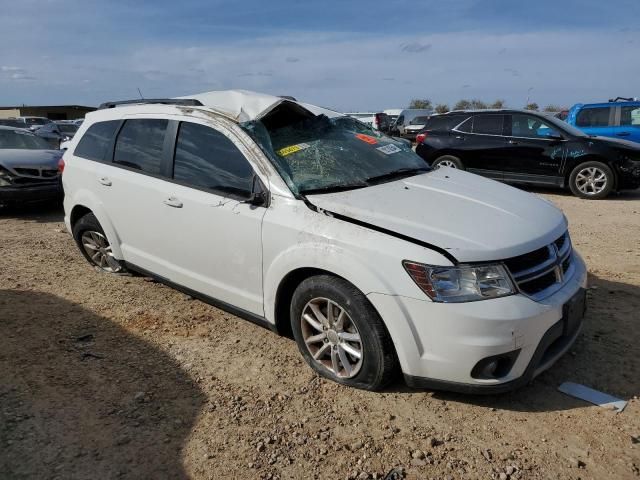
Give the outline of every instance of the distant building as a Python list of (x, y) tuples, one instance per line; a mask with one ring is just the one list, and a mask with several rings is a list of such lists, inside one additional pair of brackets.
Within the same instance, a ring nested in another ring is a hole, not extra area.
[(97, 109), (94, 107), (75, 105), (44, 106), (29, 106), (23, 105), (21, 106), (0, 106), (0, 118), (6, 118), (24, 116), (32, 116), (45, 117), (54, 120), (69, 120), (73, 119), (84, 118), (85, 114)]

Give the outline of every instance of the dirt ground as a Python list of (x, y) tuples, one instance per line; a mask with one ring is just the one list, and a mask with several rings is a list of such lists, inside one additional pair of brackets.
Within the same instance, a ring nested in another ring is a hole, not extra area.
[[(403, 467), (405, 478), (464, 479), (640, 479), (640, 217), (640, 192), (626, 193), (604, 201), (583, 201), (558, 191), (536, 191), (562, 208), (570, 221), (573, 243), (586, 259), (590, 273), (589, 309), (584, 330), (573, 349), (551, 369), (520, 391), (500, 396), (478, 397), (407, 389), (400, 380), (383, 394), (345, 388), (316, 377), (299, 356), (295, 343), (142, 277), (119, 277), (98, 273), (85, 262), (63, 225), (61, 209), (0, 212), (0, 479), (303, 479), (381, 478), (394, 467)], [(624, 413), (616, 413), (566, 396), (556, 390), (561, 381), (579, 382), (630, 401)]]

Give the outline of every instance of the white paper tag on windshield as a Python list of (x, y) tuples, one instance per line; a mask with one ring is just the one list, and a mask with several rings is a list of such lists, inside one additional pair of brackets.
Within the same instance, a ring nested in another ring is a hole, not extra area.
[(381, 147), (379, 147), (376, 149), (388, 155), (402, 151), (401, 150), (401, 149), (392, 144), (391, 144), (386, 145)]

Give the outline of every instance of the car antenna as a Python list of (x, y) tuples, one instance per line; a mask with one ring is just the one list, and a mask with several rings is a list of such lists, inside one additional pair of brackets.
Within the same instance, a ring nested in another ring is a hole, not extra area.
[(142, 94), (140, 89), (138, 86), (137, 89), (141, 99), (144, 100), (143, 94)]

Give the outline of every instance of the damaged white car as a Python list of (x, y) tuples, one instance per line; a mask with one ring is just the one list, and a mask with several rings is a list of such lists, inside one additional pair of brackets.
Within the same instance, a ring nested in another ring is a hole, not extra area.
[(87, 261), (107, 272), (137, 271), (282, 334), (292, 334), (308, 364), (320, 374), (344, 385), (379, 390), (402, 374), (410, 386), (470, 392), (499, 392), (519, 387), (550, 366), (571, 346), (580, 330), (585, 308), (586, 267), (571, 243), (564, 214), (548, 202), (514, 188), (455, 169), (430, 170), (409, 147), (342, 115), (288, 99), (242, 91), (204, 93), (183, 98), (110, 103), (88, 116), (64, 155), (65, 221)]

